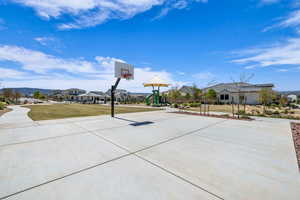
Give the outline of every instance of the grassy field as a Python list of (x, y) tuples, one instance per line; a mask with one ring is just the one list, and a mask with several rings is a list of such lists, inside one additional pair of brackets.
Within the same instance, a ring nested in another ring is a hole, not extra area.
[[(32, 119), (36, 121), (41, 120), (60, 119), (64, 118), (77, 117), (94, 116), (101, 115), (106, 115), (110, 114), (110, 106), (98, 105), (76, 104), (54, 104), (52, 105), (34, 105), (22, 106), (25, 107), (30, 108), (31, 110), (28, 114), (28, 116)], [(145, 112), (148, 111), (155, 111), (160, 110), (155, 108), (129, 107), (116, 106), (115, 109), (116, 114), (121, 113)]]

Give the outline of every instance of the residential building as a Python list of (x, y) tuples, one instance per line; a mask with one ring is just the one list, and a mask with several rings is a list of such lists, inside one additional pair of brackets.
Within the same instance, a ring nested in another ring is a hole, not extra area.
[(102, 92), (97, 94), (93, 92), (90, 92), (76, 96), (74, 100), (77, 102), (83, 103), (86, 104), (105, 104), (107, 101), (109, 97), (109, 96), (105, 94)]
[(217, 102), (222, 103), (234, 103), (236, 104), (240, 102), (241, 103), (249, 104), (254, 105), (260, 104), (260, 92), (263, 88), (264, 89), (272, 90), (274, 86), (273, 84), (252, 84), (240, 82), (241, 83), (222, 83), (202, 89), (202, 90), (205, 94), (209, 89), (212, 89), (216, 91), (217, 95)]

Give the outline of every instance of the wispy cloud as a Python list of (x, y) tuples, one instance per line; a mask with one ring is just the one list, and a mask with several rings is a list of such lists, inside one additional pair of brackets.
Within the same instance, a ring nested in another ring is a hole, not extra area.
[(5, 22), (1, 17), (0, 20), (0, 30), (6, 29)]
[(165, 4), (158, 15), (153, 18), (155, 20), (163, 17), (167, 15), (170, 11), (175, 9), (179, 10), (186, 9), (190, 3), (195, 2), (207, 3), (209, 1), (207, 0), (169, 0), (168, 2), (167, 0)]
[(49, 45), (49, 43), (51, 43), (55, 41), (56, 41), (56, 39), (52, 37), (37, 37), (33, 39), (42, 45), (45, 46)]
[[(59, 18), (64, 15), (68, 15), (75, 19), (74, 21), (60, 24), (58, 27), (63, 30), (68, 29), (78, 29), (88, 27), (92, 27), (105, 22), (111, 19), (128, 19), (133, 17), (138, 14), (146, 11), (150, 9), (155, 6), (165, 6), (166, 10), (175, 9), (182, 9), (186, 7), (188, 3), (195, 2), (207, 2), (207, 0), (77, 0), (75, 1), (69, 0), (8, 0), (23, 5), (34, 8), (38, 15), (47, 20), (51, 19), (55, 19)], [(164, 11), (164, 15), (167, 14), (168, 11)]]
[(241, 51), (238, 55), (243, 58), (232, 60), (233, 63), (256, 66), (265, 67), (273, 66), (288, 65), (299, 65), (300, 63), (300, 38), (292, 38), (294, 39), (290, 39), (285, 42), (268, 47), (262, 48), (257, 48), (251, 49), (247, 51)]
[(87, 73), (92, 73), (96, 71), (92, 63), (84, 60), (72, 59), (63, 59), (37, 51), (26, 49), (22, 47), (5, 45), (0, 46), (0, 61), (11, 61), (20, 64), (25, 70), (29, 70), (38, 73), (46, 73), (54, 69), (60, 70), (64, 70), (71, 73), (78, 73), (82, 72)]
[(11, 79), (22, 79), (26, 78), (27, 75), (28, 77), (28, 74), (24, 72), (12, 69), (11, 69), (0, 67), (0, 78), (2, 79), (6, 78)]
[(203, 80), (211, 80), (215, 78), (216, 76), (210, 72), (199, 72), (201, 73), (197, 73), (192, 76), (194, 79)]
[(176, 71), (176, 75), (177, 74), (181, 76), (183, 76), (187, 73), (180, 71)]
[(269, 31), (269, 30), (277, 28), (286, 28), (290, 27), (295, 28), (296, 31), (299, 32), (300, 20), (300, 10), (296, 10), (292, 12), (287, 16), (286, 17), (282, 17), (277, 20), (278, 22), (273, 25), (269, 26), (265, 28), (264, 28), (263, 32)]
[(272, 4), (280, 2), (282, 0), (261, 0), (261, 3), (264, 4)]
[(288, 72), (290, 70), (286, 69), (278, 69), (277, 72)]

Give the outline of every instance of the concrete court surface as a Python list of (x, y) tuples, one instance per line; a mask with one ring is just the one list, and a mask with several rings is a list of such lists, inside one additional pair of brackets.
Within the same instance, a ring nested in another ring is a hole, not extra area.
[[(265, 119), (261, 118), (255, 121), (241, 121), (174, 114), (161, 111), (125, 114), (119, 115), (115, 118), (104, 116), (77, 118), (32, 122), (23, 116), (27, 111), (19, 108), (13, 109), (17, 111), (8, 116), (12, 119), (14, 114), (17, 120), (10, 120), (0, 117), (0, 199), (29, 200), (37, 199), (50, 200), (58, 199), (69, 200), (86, 199), (125, 200), (143, 199), (150, 200), (158, 199), (165, 200), (185, 199), (192, 200), (220, 199), (241, 200), (280, 200), (284, 199), (293, 200), (300, 200), (300, 177), (290, 128), (288, 120)], [(150, 121), (155, 123), (134, 127), (129, 124), (135, 122)]]

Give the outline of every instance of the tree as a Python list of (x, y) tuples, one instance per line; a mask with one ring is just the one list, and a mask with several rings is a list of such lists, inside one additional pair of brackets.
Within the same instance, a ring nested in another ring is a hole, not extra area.
[(169, 99), (170, 99), (172, 103), (178, 103), (178, 101), (181, 97), (181, 94), (177, 87), (176, 87), (172, 89), (171, 89), (169, 93), (168, 92)]
[(3, 95), (5, 99), (5, 100), (10, 101), (13, 97), (13, 93), (12, 89), (8, 88), (4, 88), (3, 91)]
[(192, 95), (193, 101), (195, 101), (196, 102), (200, 100), (202, 91), (200, 90), (202, 89), (196, 88), (198, 87), (194, 84), (192, 87)]
[(14, 94), (15, 103), (18, 103), (18, 100), (21, 98), (22, 94), (20, 92), (16, 91)]
[(267, 89), (262, 89), (259, 93), (259, 98), (260, 102), (263, 106), (263, 110), (265, 114), (265, 108), (268, 104), (272, 103), (272, 101), (276, 98), (276, 94), (273, 90)]
[(190, 93), (187, 93), (185, 96), (185, 98), (188, 102), (191, 98), (191, 97)]
[(42, 95), (40, 92), (41, 91), (35, 91), (33, 95), (34, 98), (36, 99), (40, 99)]
[[(235, 81), (233, 78), (232, 80), (237, 90), (238, 96), (238, 102), (237, 106), (238, 112), (237, 110), (238, 116), (239, 119), (240, 111), (240, 104), (242, 103), (244, 106), (244, 113), (246, 110), (246, 102), (247, 98), (246, 98), (244, 93), (241, 89), (241, 87), (249, 82), (254, 76), (254, 74), (251, 74), (249, 75), (245, 73), (241, 73), (239, 79), (239, 81)], [(234, 111), (233, 112), (234, 114)]]
[(288, 98), (285, 96), (281, 96), (279, 100), (279, 104), (282, 106), (286, 106), (288, 103)]
[[(213, 103), (215, 102), (217, 98), (217, 94), (215, 90), (211, 89), (209, 89), (207, 93), (206, 92), (205, 96), (209, 104)], [(208, 106), (208, 114), (209, 112), (209, 105)]]
[(211, 89), (209, 89), (207, 93), (205, 95), (207, 100), (211, 103), (215, 101), (217, 97), (217, 94), (215, 90)]

